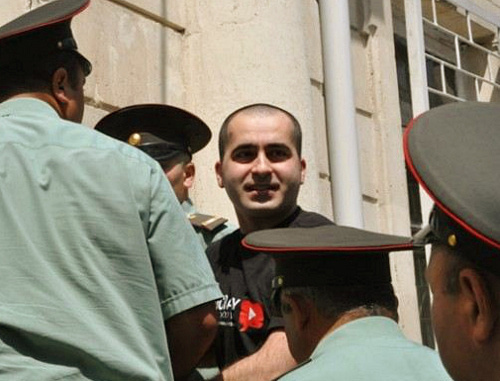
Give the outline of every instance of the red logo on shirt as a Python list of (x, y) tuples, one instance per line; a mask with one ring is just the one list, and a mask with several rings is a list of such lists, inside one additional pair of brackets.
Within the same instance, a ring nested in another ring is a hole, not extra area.
[(252, 301), (248, 300), (243, 300), (241, 304), (239, 317), (240, 329), (241, 332), (244, 332), (251, 328), (259, 329), (263, 327), (264, 323), (264, 313), (263, 308), (261, 304), (257, 302), (253, 303)]

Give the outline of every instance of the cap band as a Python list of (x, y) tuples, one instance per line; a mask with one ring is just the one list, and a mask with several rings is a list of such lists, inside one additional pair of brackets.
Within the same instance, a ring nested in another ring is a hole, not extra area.
[(388, 253), (378, 253), (358, 254), (354, 255), (348, 254), (337, 254), (331, 257), (319, 256), (315, 256), (309, 253), (303, 257), (296, 257), (292, 259), (276, 257), (276, 275), (282, 277), (283, 281), (283, 287), (316, 286), (324, 286), (328, 285), (335, 286), (386, 284), (391, 282), (391, 277)]
[(147, 144), (136, 146), (157, 161), (161, 162), (170, 160), (181, 154), (187, 154), (191, 157), (188, 150), (183, 146), (179, 144), (166, 142), (162, 143), (157, 143)]
[(429, 219), (429, 232), (424, 240), (428, 243), (441, 243), (455, 250), (461, 256), (467, 259), (479, 267), (494, 273), (500, 276), (500, 250), (497, 249), (487, 244), (483, 241), (470, 234), (436, 206), (434, 206)]

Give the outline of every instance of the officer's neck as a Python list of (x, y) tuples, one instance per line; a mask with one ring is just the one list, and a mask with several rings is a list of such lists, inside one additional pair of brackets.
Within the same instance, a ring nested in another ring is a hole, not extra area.
[(61, 108), (55, 98), (48, 93), (44, 92), (25, 92), (14, 95), (8, 99), (26, 98), (32, 98), (40, 100), (45, 102), (49, 104), (58, 114), (61, 118), (63, 118), (63, 114)]

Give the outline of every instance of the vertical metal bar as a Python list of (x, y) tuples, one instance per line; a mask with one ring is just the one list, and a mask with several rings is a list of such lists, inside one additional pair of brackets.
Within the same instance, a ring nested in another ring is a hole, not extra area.
[(496, 52), (499, 53), (500, 53), (500, 39), (499, 41), (500, 35), (500, 26), (497, 26), (496, 31), (495, 41), (496, 47)]
[(488, 79), (493, 82), (495, 81), (493, 77), (491, 65), (491, 61), (490, 59), (491, 57), (489, 53), (487, 55), (487, 65)]
[(443, 93), (447, 94), (447, 90), (445, 72), (445, 68), (443, 64), (441, 62), (440, 65), (440, 72), (441, 84), (441, 88), (443, 92)]
[(463, 68), (462, 67), (461, 62), (460, 43), (460, 42), (457, 35), (455, 35), (454, 38), (455, 53), (456, 59), (456, 64), (459, 69)]
[(467, 9), (466, 11), (466, 17), (467, 27), (468, 37), (469, 41), (474, 42), (473, 34), (472, 29), (470, 13)]
[(475, 80), (475, 87), (476, 97), (476, 101), (480, 101), (480, 93), (479, 82), (478, 78), (473, 79)]
[(433, 0), (431, 1), (432, 7), (432, 11), (433, 23), (436, 25), (438, 25), (437, 14), (436, 5), (435, 0)]

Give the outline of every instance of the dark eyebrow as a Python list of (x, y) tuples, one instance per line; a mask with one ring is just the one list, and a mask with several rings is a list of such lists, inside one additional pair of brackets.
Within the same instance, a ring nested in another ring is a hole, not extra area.
[(289, 149), (291, 148), (287, 145), (282, 143), (273, 143), (268, 145), (267, 144), (266, 149), (269, 148), (284, 148)]
[(235, 147), (233, 151), (234, 151), (242, 149), (250, 149), (255, 148), (255, 145), (250, 143), (246, 143), (248, 144), (237, 145), (239, 146)]

